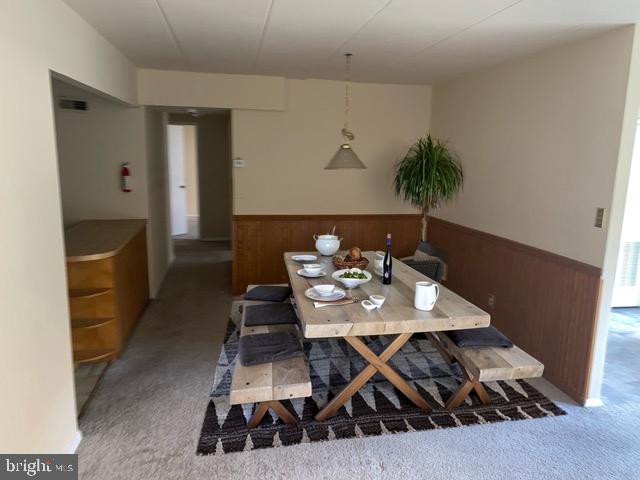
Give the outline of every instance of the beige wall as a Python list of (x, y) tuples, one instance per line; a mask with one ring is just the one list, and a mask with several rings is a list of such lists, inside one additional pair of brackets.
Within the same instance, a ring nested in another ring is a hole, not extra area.
[(0, 303), (2, 307), (0, 345), (2, 359), (0, 366), (0, 451), (7, 453), (16, 452), (69, 452), (78, 440), (73, 381), (63, 241), (50, 78), (50, 69), (69, 76), (126, 101), (135, 97), (135, 70), (131, 64), (60, 0), (0, 0), (0, 55), (4, 71), (12, 74), (0, 75), (0, 103), (5, 114), (0, 116), (0, 161), (3, 173), (0, 177), (0, 217), (5, 235), (0, 236), (0, 248), (5, 254), (0, 271)]
[[(32, 10), (33, 19), (32, 24), (38, 23), (38, 32), (31, 32), (38, 41), (45, 35), (44, 43), (37, 47), (43, 49), (41, 58), (50, 70), (129, 104), (137, 104), (137, 72), (133, 64), (91, 26), (60, 0), (21, 0), (17, 2), (10, 0), (2, 0), (2, 3), (11, 6), (3, 9), (3, 14), (8, 10)], [(32, 49), (32, 54), (36, 55), (36, 51)], [(18, 8), (15, 4), (22, 4)]]
[(230, 131), (229, 133), (230, 119), (228, 114), (211, 114), (198, 117), (198, 165), (200, 224), (200, 239), (230, 239), (231, 211), (231, 186)]
[[(54, 101), (61, 97), (82, 99), (88, 101), (88, 112), (78, 112), (54, 107), (63, 220), (65, 227), (86, 219), (148, 218), (149, 222), (147, 238), (149, 261), (149, 279), (151, 296), (155, 297), (169, 263), (165, 245), (168, 241), (162, 231), (166, 215), (162, 215), (164, 205), (159, 197), (164, 193), (164, 129), (158, 128), (163, 114), (140, 107), (131, 107), (55, 79), (52, 83)], [(132, 192), (121, 191), (120, 166), (126, 162), (130, 164)]]
[(156, 297), (171, 262), (173, 253), (170, 237), (170, 227), (168, 197), (168, 166), (166, 158), (166, 136), (167, 114), (147, 107), (145, 111), (147, 176), (148, 185), (147, 238), (149, 263), (149, 279), (151, 296)]
[[(626, 37), (633, 43), (629, 75), (626, 86), (626, 102), (624, 112), (624, 118), (620, 135), (620, 145), (608, 225), (607, 240), (604, 258), (599, 314), (593, 351), (593, 358), (588, 395), (590, 402), (595, 405), (600, 404), (600, 393), (603, 377), (612, 295), (620, 246), (623, 220), (624, 216), (628, 189), (633, 188), (637, 189), (637, 185), (630, 185), (630, 174), (640, 106), (640, 29), (636, 27), (627, 27), (624, 31)], [(622, 48), (629, 48), (625, 43)]]
[[(53, 97), (62, 96), (87, 100), (90, 108), (86, 113), (55, 108), (59, 170), (64, 225), (68, 226), (84, 219), (147, 218), (147, 175), (145, 135), (145, 114), (143, 108), (132, 108), (87, 92), (77, 87), (53, 80)], [(132, 175), (132, 192), (122, 192), (120, 180), (120, 165), (125, 162), (129, 162)]]
[(139, 69), (138, 74), (138, 103), (145, 105), (199, 107), (259, 109), (264, 110), (283, 110), (285, 106), (285, 79), (281, 77), (270, 76), (203, 73), (153, 70)]
[(414, 213), (413, 209), (396, 198), (391, 190), (395, 163), (403, 157), (411, 143), (428, 131), (430, 106), (430, 87), (355, 83), (352, 90), (351, 126), (356, 136), (352, 146), (368, 168), (364, 170), (323, 170), (343, 140), (340, 134), (343, 123), (344, 86), (342, 82), (319, 80), (286, 80), (286, 111), (232, 110), (232, 156), (242, 158), (249, 163), (243, 168), (234, 168), (234, 214)]
[(611, 207), (634, 29), (625, 28), (607, 34), (550, 50), (436, 86), (433, 91), (432, 134), (447, 139), (463, 160), (466, 175), (464, 190), (454, 203), (436, 212), (438, 217), (546, 250), (597, 266), (603, 265), (607, 230), (593, 227), (596, 207)]

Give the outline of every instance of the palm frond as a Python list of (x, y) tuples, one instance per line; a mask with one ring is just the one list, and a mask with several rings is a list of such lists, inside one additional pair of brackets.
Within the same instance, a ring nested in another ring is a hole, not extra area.
[(456, 154), (447, 147), (446, 143), (432, 138), (430, 134), (426, 138), (422, 138), (412, 145), (407, 153), (397, 166), (396, 175), (394, 179), (394, 190), (397, 196), (401, 197), (408, 203), (421, 209), (425, 214), (429, 211), (437, 208), (446, 202), (451, 201), (462, 187), (464, 176), (461, 164)]

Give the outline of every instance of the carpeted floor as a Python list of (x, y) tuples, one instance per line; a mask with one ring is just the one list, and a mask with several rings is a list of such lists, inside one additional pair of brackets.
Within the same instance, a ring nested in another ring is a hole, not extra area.
[(447, 429), (305, 444), (224, 455), (197, 456), (195, 452), (212, 384), (212, 368), (217, 361), (232, 301), (229, 291), (230, 255), (222, 244), (182, 241), (177, 246), (177, 258), (166, 279), (159, 296), (150, 306), (121, 357), (110, 366), (85, 408), (80, 424), (84, 437), (79, 449), (80, 478), (113, 480), (170, 479), (359, 479), (581, 479), (636, 478), (640, 467), (640, 401), (637, 396), (619, 401), (613, 399), (605, 407), (589, 409), (578, 407), (544, 380), (531, 384), (568, 412), (567, 416)]
[[(334, 441), (351, 438), (459, 427), (515, 420), (527, 420), (565, 414), (562, 410), (524, 381), (485, 382), (485, 386), (494, 403), (485, 407), (474, 394), (470, 395), (460, 407), (451, 413), (444, 408), (445, 402), (458, 388), (463, 375), (457, 364), (450, 365), (444, 361), (431, 343), (423, 335), (415, 335), (390, 359), (390, 365), (434, 407), (428, 415), (406, 398), (382, 375), (376, 374), (328, 420), (320, 422), (313, 419), (320, 409), (366, 366), (363, 358), (343, 339), (316, 339), (303, 343), (313, 387), (312, 396), (283, 401), (284, 406), (299, 420), (297, 425), (285, 425), (272, 410), (256, 428), (249, 429), (247, 425), (256, 405), (229, 405), (229, 392), (237, 357), (243, 301), (233, 303), (223, 347), (216, 367), (211, 401), (208, 406), (198, 447), (198, 454), (219, 454), (323, 441)], [(367, 346), (379, 355), (390, 342), (389, 336), (364, 337)]]
[(605, 403), (624, 401), (635, 401), (640, 393), (640, 308), (614, 308), (610, 317), (605, 367), (602, 391), (602, 396)]

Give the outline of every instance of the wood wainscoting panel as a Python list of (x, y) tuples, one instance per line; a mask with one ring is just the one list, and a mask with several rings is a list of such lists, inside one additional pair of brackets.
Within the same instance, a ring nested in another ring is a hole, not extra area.
[[(429, 243), (445, 250), (448, 255), (448, 269), (446, 286), (491, 314), (491, 323), (518, 345), (545, 365), (545, 377), (577, 401), (583, 403), (586, 399), (599, 298), (601, 269), (542, 250), (435, 218), (430, 218), (428, 234)], [(489, 295), (494, 296), (494, 307), (489, 304)]]
[(312, 235), (330, 232), (335, 224), (337, 234), (343, 239), (341, 246), (344, 250), (356, 245), (363, 250), (384, 250), (386, 234), (392, 233), (392, 250), (395, 257), (409, 256), (414, 252), (419, 240), (421, 215), (393, 214), (380, 215), (236, 215), (233, 219), (233, 272), (232, 289), (234, 294), (242, 294), (250, 284), (287, 283), (288, 279), (284, 264), (283, 255), (284, 251), (312, 251), (316, 249)]

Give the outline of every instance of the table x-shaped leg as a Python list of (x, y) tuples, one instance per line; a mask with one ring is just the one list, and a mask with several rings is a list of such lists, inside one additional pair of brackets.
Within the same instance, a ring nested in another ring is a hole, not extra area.
[(314, 418), (318, 421), (322, 421), (334, 415), (345, 402), (350, 398), (378, 371), (415, 404), (428, 412), (431, 411), (431, 407), (418, 392), (407, 383), (387, 362), (411, 337), (413, 333), (404, 333), (395, 337), (383, 352), (378, 356), (365, 345), (359, 337), (350, 336), (344, 338), (369, 364), (340, 391)]
[(462, 403), (472, 390), (475, 390), (482, 404), (486, 406), (492, 403), (490, 396), (480, 381), (471, 374), (463, 364), (459, 362), (459, 363), (464, 375), (463, 381), (459, 388), (447, 401), (445, 405), (448, 410), (452, 410), (458, 407)]
[(288, 411), (280, 401), (274, 400), (276, 401), (269, 401), (261, 402), (257, 404), (253, 415), (248, 423), (248, 428), (255, 428), (260, 422), (270, 407), (275, 413), (276, 413), (283, 422), (289, 425), (293, 425), (297, 423), (297, 419)]
[(441, 341), (432, 333), (425, 333), (426, 336), (447, 363), (452, 363), (456, 360), (463, 372), (464, 378), (459, 388), (447, 401), (445, 407), (450, 410), (456, 408), (462, 403), (472, 390), (475, 390), (482, 404), (486, 406), (492, 403), (490, 396), (480, 381), (472, 375), (468, 368), (464, 364), (463, 360), (449, 352)]

